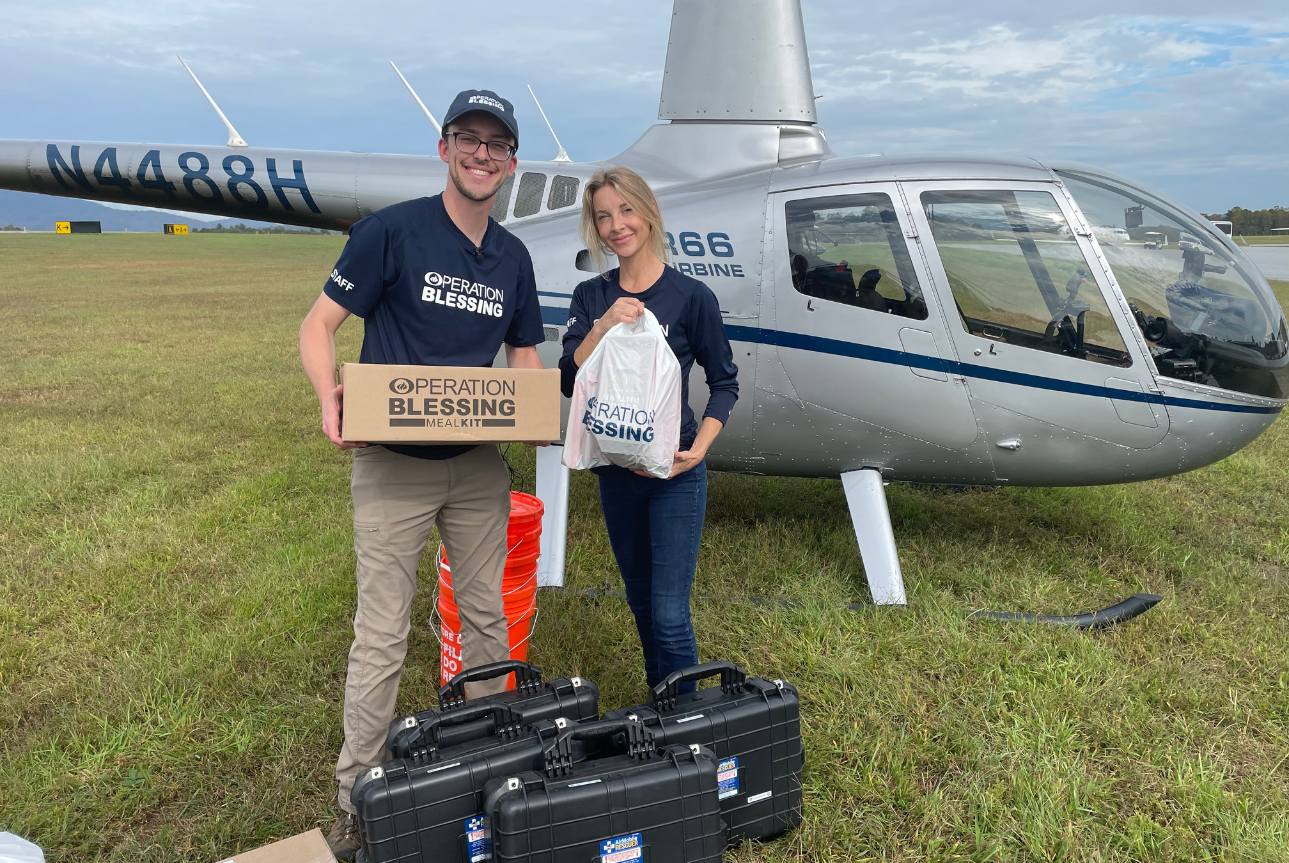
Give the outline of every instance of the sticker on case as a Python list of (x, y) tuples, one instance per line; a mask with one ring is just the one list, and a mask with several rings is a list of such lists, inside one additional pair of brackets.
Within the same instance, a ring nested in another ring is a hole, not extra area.
[(717, 768), (718, 790), (718, 799), (722, 800), (739, 794), (740, 790), (738, 774), (738, 760), (736, 756), (720, 761)]
[(644, 860), (642, 834), (636, 831), (635, 833), (615, 837), (600, 841), (600, 863), (627, 863)]
[(488, 818), (483, 815), (477, 815), (465, 820), (464, 824), (467, 849), (467, 858), (470, 863), (479, 863), (492, 859), (492, 847), (490, 827)]

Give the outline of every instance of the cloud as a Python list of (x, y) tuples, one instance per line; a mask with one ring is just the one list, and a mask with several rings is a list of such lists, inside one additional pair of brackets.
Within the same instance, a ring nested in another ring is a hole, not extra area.
[[(9, 75), (0, 75), (0, 136), (222, 142), (223, 132), (173, 56), (182, 52), (251, 143), (322, 149), (428, 152), (427, 127), (385, 61), (397, 62), (436, 114), (461, 87), (492, 86), (512, 98), (525, 129), (544, 128), (523, 86), (532, 84), (569, 151), (578, 159), (611, 158), (654, 122), (671, 19), (666, 2), (609, 6), (589, 0), (494, 0), (484, 7), (405, 0), (362, 5), (340, 0), (275, 4), (118, 0), (109, 6), (89, 0), (64, 0), (55, 6), (21, 5), (7, 11), (0, 41)], [(1187, 175), (1228, 178), (1230, 191), (1251, 203), (1258, 194), (1289, 201), (1283, 164), (1289, 79), (1289, 15), (1282, 0), (1249, 0), (1235, 7), (1190, 0), (1137, 2), (1128, 13), (1121, 0), (1089, 0), (1082, 4), (1036, 4), (1029, 0), (991, 0), (965, 5), (933, 0), (802, 0), (821, 124), (837, 153), (978, 152), (1083, 161), (1185, 190)], [(525, 136), (530, 156), (546, 156), (545, 132)], [(1204, 200), (1195, 206), (1226, 207), (1230, 202)]]
[(1174, 74), (1199, 60), (1230, 54), (1225, 44), (1176, 36), (1167, 21), (1148, 25), (1139, 20), (1100, 23), (1085, 23), (1066, 29), (1059, 34), (1024, 32), (1006, 23), (989, 25), (953, 39), (927, 41), (912, 48), (878, 50), (864, 55), (861, 62), (839, 65), (832, 61), (838, 50), (831, 47), (824, 49), (830, 62), (821, 68), (815, 84), (824, 92), (872, 93), (874, 80), (899, 83), (884, 94), (889, 99), (930, 96), (958, 96), (986, 102), (1018, 102), (1026, 105), (1047, 102), (1086, 101), (1131, 84)]
[[(897, 34), (880, 10), (867, 16), (875, 25), (860, 44), (841, 27), (828, 29), (811, 45), (820, 116), (836, 149), (879, 150), (889, 155), (917, 152), (1006, 156), (1032, 155), (1046, 161), (1070, 160), (1099, 165), (1144, 181), (1165, 181), (1173, 190), (1190, 186), (1210, 196), (1221, 184), (1189, 183), (1188, 178), (1229, 178), (1228, 194), (1269, 204), (1289, 199), (1289, 167), (1284, 156), (1289, 123), (1283, 107), (1289, 100), (1289, 15), (1260, 6), (1230, 11), (1220, 21), (1179, 4), (1168, 15), (1102, 13), (1081, 6), (1079, 15), (1043, 22), (1019, 8), (1003, 21), (979, 20), (989, 12), (976, 8), (952, 22), (928, 13), (920, 32)], [(1233, 201), (1194, 200), (1196, 207), (1225, 208)]]
[(1196, 41), (1186, 41), (1180, 40), (1175, 37), (1168, 37), (1160, 41), (1154, 42), (1146, 48), (1146, 57), (1154, 59), (1159, 59), (1169, 62), (1182, 62), (1196, 60), (1208, 56), (1212, 53), (1212, 47)]

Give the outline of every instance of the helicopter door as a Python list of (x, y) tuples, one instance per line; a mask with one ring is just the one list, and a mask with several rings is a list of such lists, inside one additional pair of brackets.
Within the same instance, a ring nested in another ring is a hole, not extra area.
[(949, 331), (962, 361), (959, 367), (971, 390), (975, 412), (994, 445), (999, 478), (1021, 483), (1030, 478), (1067, 474), (1070, 482), (1087, 475), (1088, 459), (1122, 460), (1124, 447), (1142, 450), (1161, 442), (1168, 429), (1167, 411), (1152, 399), (1150, 367), (1134, 339), (1124, 340), (1129, 321), (1094, 253), (1088, 230), (1082, 236), (1070, 227), (1080, 223), (1054, 184), (976, 182), (903, 184), (933, 272), (936, 291), (952, 314)]
[[(775, 352), (782, 379), (774, 386), (786, 428), (808, 421), (814, 427), (814, 439), (832, 441), (831, 456), (844, 469), (867, 466), (890, 467), (907, 476), (932, 463), (953, 464), (963, 482), (992, 477), (992, 465), (979, 433), (964, 386), (950, 375), (943, 317), (933, 297), (925, 296), (926, 272), (920, 253), (911, 253), (906, 237), (908, 215), (894, 184), (860, 184), (791, 191), (770, 196), (774, 244), (765, 268), (774, 293), (767, 353)], [(961, 457), (967, 448), (979, 451), (979, 458)], [(769, 400), (759, 409), (771, 411)]]

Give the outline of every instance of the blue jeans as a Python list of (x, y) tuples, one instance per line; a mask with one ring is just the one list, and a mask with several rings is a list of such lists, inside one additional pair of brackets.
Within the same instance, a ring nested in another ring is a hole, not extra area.
[[(691, 621), (689, 603), (704, 519), (707, 493), (707, 471), (705, 463), (669, 480), (642, 477), (620, 467), (597, 468), (602, 508), (611, 545), (624, 581), (628, 603), (634, 615), (644, 655), (646, 677), (650, 688), (664, 679), (670, 672), (698, 663), (697, 648)], [(693, 682), (681, 685), (680, 691), (693, 691)]]

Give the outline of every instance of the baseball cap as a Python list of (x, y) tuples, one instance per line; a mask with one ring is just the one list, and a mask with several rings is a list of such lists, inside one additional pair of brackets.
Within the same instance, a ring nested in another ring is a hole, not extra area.
[(465, 114), (478, 111), (491, 115), (501, 122), (514, 138), (517, 146), (519, 140), (517, 123), (515, 119), (513, 105), (507, 100), (488, 90), (466, 90), (459, 93), (452, 102), (445, 116), (443, 123), (444, 128)]

